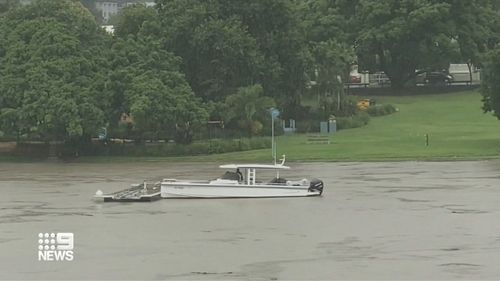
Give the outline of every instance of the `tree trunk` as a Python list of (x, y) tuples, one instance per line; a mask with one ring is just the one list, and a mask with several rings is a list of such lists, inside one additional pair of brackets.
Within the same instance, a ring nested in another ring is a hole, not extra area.
[(385, 51), (381, 46), (379, 49), (379, 56), (381, 69), (384, 71), (389, 78), (391, 82), (391, 88), (400, 89), (405, 87), (407, 82), (412, 78), (415, 72), (415, 63), (412, 59), (408, 59), (405, 54), (400, 54), (401, 50), (393, 49), (389, 51)]
[(389, 78), (391, 82), (391, 88), (397, 89), (401, 89), (404, 88), (407, 78), (408, 75), (406, 75), (400, 71), (395, 71), (387, 70), (385, 72)]
[(471, 64), (469, 60), (467, 63), (467, 64), (469, 72), (469, 76), (470, 80), (469, 81), (470, 85), (472, 85), (472, 75)]

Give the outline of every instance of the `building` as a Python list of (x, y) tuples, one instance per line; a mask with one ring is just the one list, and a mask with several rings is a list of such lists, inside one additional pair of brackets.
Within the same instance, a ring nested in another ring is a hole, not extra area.
[(95, 0), (95, 6), (96, 10), (100, 12), (104, 23), (109, 22), (110, 18), (115, 15), (123, 8), (131, 5), (138, 4), (142, 4), (148, 6), (146, 7), (151, 7), (155, 5), (155, 2), (151, 0), (147, 1), (142, 0)]
[(108, 22), (110, 18), (114, 15), (118, 13), (119, 9), (118, 8), (119, 1), (115, 1), (110, 0), (106, 1), (96, 1), (95, 6), (96, 10), (100, 11), (104, 22)]
[[(138, 4), (142, 4), (148, 7), (151, 7), (155, 5), (154, 0), (96, 0), (94, 1), (90, 0), (85, 2), (87, 3), (87, 8), (91, 9), (88, 5), (93, 6), (97, 12), (99, 12), (102, 19), (104, 23), (109, 22), (110, 18), (115, 15), (123, 8), (132, 5)], [(31, 4), (34, 0), (19, 0), (20, 5), (26, 5)]]
[(33, 0), (21, 0), (18, 2), (22, 5), (26, 5), (31, 4)]

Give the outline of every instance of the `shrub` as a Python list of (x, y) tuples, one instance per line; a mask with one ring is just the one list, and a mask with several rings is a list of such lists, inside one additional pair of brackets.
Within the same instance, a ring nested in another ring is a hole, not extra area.
[(271, 148), (271, 143), (270, 138), (256, 138), (226, 139), (227, 140), (219, 139), (197, 141), (187, 145), (172, 143), (159, 143), (159, 142), (139, 144), (129, 143), (113, 143), (106, 145), (100, 143), (91, 145), (92, 147), (85, 150), (85, 155), (101, 155), (124, 156), (186, 156), (211, 154), (260, 149)]
[(311, 119), (309, 120), (305, 120), (297, 121), (296, 124), (296, 128), (298, 133), (304, 133), (319, 132), (320, 130), (320, 120), (317, 120)]
[(251, 138), (253, 139), (249, 139), (250, 143), (250, 148), (253, 149), (263, 149), (270, 148), (271, 146), (271, 140), (268, 138)]
[(370, 115), (368, 113), (364, 112), (358, 112), (357, 114), (353, 116), (354, 119), (358, 119), (361, 123), (362, 121), (362, 126), (368, 124), (370, 120)]
[(371, 116), (381, 116), (391, 114), (395, 112), (396, 112), (396, 108), (392, 105), (390, 104), (387, 104), (383, 105), (378, 105), (370, 107), (366, 110), (366, 114), (367, 113)]
[(351, 117), (340, 117), (336, 119), (337, 121), (337, 129), (339, 130), (353, 128), (361, 127), (368, 124), (370, 119), (370, 116), (365, 112), (359, 112), (359, 113)]
[(14, 153), (15, 155), (22, 156), (31, 156), (37, 158), (39, 157), (44, 158), (49, 156), (49, 152), (50, 146), (48, 143), (44, 142), (20, 142), (22, 143), (17, 143)]

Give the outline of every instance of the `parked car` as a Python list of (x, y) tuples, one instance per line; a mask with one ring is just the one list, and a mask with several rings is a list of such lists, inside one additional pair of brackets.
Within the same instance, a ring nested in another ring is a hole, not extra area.
[(449, 74), (445, 72), (435, 71), (423, 71), (421, 72), (417, 72), (416, 79), (416, 83), (433, 84), (449, 84), (453, 82), (453, 77)]

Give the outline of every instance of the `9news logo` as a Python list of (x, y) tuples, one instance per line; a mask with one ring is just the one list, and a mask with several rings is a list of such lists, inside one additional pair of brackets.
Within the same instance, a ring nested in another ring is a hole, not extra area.
[(74, 233), (59, 233), (38, 233), (38, 261), (73, 261), (74, 257), (73, 248), (74, 250)]

